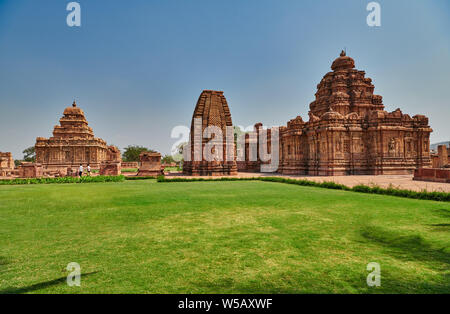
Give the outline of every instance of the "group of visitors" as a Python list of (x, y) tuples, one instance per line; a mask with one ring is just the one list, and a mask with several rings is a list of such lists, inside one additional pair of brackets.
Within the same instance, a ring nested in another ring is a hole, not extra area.
[[(83, 166), (84, 165), (80, 164), (78, 173), (79, 177), (82, 177), (84, 170)], [(91, 176), (91, 168), (89, 163), (87, 166), (87, 175), (90, 176)]]

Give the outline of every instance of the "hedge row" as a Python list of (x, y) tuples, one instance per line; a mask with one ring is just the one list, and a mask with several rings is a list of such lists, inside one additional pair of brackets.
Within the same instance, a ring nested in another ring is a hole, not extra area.
[[(365, 193), (387, 195), (416, 199), (442, 201), (450, 202), (450, 193), (421, 191), (419, 192), (408, 190), (397, 189), (393, 187), (383, 188), (376, 186), (357, 185), (352, 188), (344, 185), (331, 182), (318, 182), (307, 180), (300, 180), (278, 177), (247, 177), (243, 178), (229, 177), (225, 177), (213, 179), (197, 178), (174, 178), (168, 179), (163, 176), (157, 176), (157, 182), (173, 182), (224, 181), (261, 181), (282, 183), (316, 187)], [(150, 176), (142, 177), (132, 176), (134, 177), (126, 177), (122, 176), (91, 176), (80, 177), (42, 178), (19, 179), (5, 180), (0, 180), (0, 185), (13, 185), (36, 184), (69, 183), (84, 183), (107, 182), (121, 182), (125, 180), (139, 180), (156, 179)]]
[(47, 184), (58, 183), (56, 184), (65, 183), (87, 183), (110, 182), (120, 182), (125, 180), (125, 176), (85, 176), (83, 177), (71, 177), (49, 178), (40, 178), (18, 179), (4, 180), (0, 180), (0, 185), (15, 185), (36, 184)]
[(330, 189), (349, 191), (364, 193), (396, 196), (415, 199), (430, 200), (450, 202), (450, 193), (421, 191), (419, 192), (408, 190), (397, 189), (393, 187), (383, 188), (376, 186), (357, 185), (351, 188), (342, 184), (331, 182), (318, 182), (307, 180), (301, 180), (278, 177), (248, 177), (244, 178), (224, 177), (215, 179), (195, 178), (174, 178), (168, 179), (163, 176), (158, 176), (157, 181), (160, 182), (186, 182), (209, 181), (260, 181), (273, 182), (306, 186), (318, 187)]
[(156, 179), (156, 177), (152, 176), (128, 176), (124, 178), (126, 179), (125, 180), (133, 181), (136, 180), (141, 180)]
[(377, 186), (372, 187), (363, 185), (357, 185), (352, 188), (352, 191), (364, 193), (378, 194), (395, 196), (402, 197), (417, 199), (430, 200), (450, 202), (450, 193), (442, 192), (429, 192), (425, 190), (419, 192), (415, 191), (399, 189), (393, 187), (385, 188), (381, 188)]

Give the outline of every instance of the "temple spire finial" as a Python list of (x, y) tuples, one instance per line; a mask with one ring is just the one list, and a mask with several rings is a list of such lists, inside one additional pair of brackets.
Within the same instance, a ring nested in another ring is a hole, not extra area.
[(72, 106), (74, 107), (78, 106), (76, 104), (76, 101), (74, 99)]
[(346, 56), (346, 52), (345, 49), (341, 51), (340, 56), (342, 57)]

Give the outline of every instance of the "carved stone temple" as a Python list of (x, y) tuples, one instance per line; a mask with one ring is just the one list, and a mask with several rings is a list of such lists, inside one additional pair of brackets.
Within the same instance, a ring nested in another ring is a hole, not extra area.
[[(429, 137), (432, 130), (428, 124), (428, 118), (422, 115), (409, 116), (398, 109), (392, 112), (385, 111), (381, 96), (374, 94), (374, 86), (371, 79), (365, 77), (365, 72), (355, 69), (355, 62), (343, 51), (331, 66), (332, 71), (326, 74), (318, 85), (314, 100), (310, 105), (309, 120), (305, 121), (299, 116), (289, 121), (286, 126), (280, 128), (280, 159), (278, 173), (287, 174), (321, 175), (325, 176), (361, 174), (373, 175), (388, 174), (410, 174), (417, 168), (427, 167), (431, 166)], [(240, 170), (255, 171), (255, 162), (245, 162), (245, 166), (240, 165)]]
[[(203, 90), (197, 102), (192, 119), (189, 146), (184, 152), (185, 155), (183, 169), (184, 174), (196, 176), (201, 175), (210, 175), (214, 176), (227, 175), (237, 175), (237, 169), (234, 140), (227, 146), (226, 142), (227, 128), (233, 126), (230, 112), (227, 101), (222, 91)], [(222, 132), (222, 138), (223, 148), (216, 151), (211, 150), (211, 154), (216, 156), (212, 159), (206, 157), (204, 153), (206, 144), (211, 141), (218, 140), (215, 135), (211, 135), (211, 139), (203, 137), (206, 127), (214, 126), (220, 128)], [(197, 132), (194, 132), (197, 126)]]
[(0, 152), (0, 176), (9, 176), (14, 171), (15, 167), (14, 160), (11, 152)]
[(116, 147), (107, 145), (103, 139), (96, 138), (91, 127), (89, 127), (83, 111), (74, 101), (72, 106), (65, 109), (59, 125), (55, 126), (53, 132), (53, 137), (48, 138), (38, 137), (35, 144), (36, 156), (36, 162), (42, 164), (45, 169), (58, 170), (77, 167), (82, 163), (85, 167), (88, 163), (94, 169), (99, 169), (102, 162), (121, 162), (120, 152)]

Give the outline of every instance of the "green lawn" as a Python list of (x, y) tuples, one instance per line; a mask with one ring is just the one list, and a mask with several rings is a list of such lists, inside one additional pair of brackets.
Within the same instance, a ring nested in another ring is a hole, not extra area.
[(137, 172), (136, 173), (138, 172), (138, 168), (125, 168), (120, 170), (122, 171), (120, 172), (125, 173), (133, 173)]
[[(153, 180), (110, 183), (10, 186), (0, 186), (0, 293), (450, 293), (450, 203), (418, 200), (257, 181), (173, 183), (157, 183)], [(81, 287), (68, 287), (65, 281), (68, 272), (65, 267), (71, 262), (80, 263), (82, 270)], [(366, 264), (377, 261), (381, 267), (381, 287), (368, 287)]]

